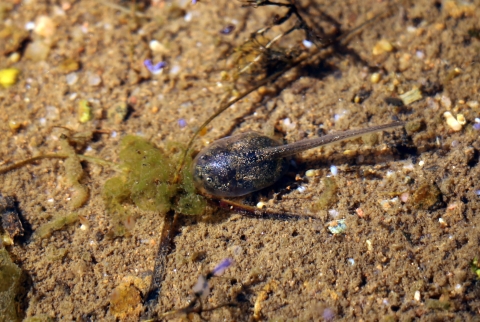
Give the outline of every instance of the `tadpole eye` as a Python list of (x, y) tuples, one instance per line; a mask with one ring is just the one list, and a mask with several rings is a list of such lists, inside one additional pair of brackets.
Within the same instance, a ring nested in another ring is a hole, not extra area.
[(213, 181), (211, 177), (207, 177), (206, 179), (207, 183), (212, 183), (212, 181)]

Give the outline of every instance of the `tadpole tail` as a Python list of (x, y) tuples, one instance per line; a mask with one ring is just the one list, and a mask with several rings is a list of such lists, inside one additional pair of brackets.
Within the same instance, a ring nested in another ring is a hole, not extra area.
[(348, 140), (351, 140), (362, 136), (368, 134), (391, 129), (402, 126), (404, 126), (405, 122), (399, 121), (365, 128), (337, 132), (318, 137), (303, 140), (290, 144), (278, 147), (272, 147), (263, 149), (259, 154), (267, 156), (270, 158), (288, 157), (310, 149), (337, 143)]
[(156, 255), (154, 269), (150, 286), (148, 292), (145, 294), (143, 303), (144, 309), (142, 316), (142, 320), (148, 320), (153, 318), (157, 315), (155, 309), (158, 303), (159, 298), (160, 298), (162, 282), (164, 280), (167, 256), (170, 252), (172, 250), (173, 240), (178, 227), (179, 215), (174, 210), (170, 210), (165, 216), (164, 223), (162, 230), (160, 241)]

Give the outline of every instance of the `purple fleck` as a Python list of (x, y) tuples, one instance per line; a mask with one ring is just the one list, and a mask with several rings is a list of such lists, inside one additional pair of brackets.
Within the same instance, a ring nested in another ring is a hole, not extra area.
[(475, 123), (473, 126), (474, 129), (478, 131), (480, 131), (480, 123)]
[(332, 321), (335, 317), (335, 313), (332, 309), (328, 308), (326, 308), (323, 312), (322, 316), (323, 316), (324, 321)]
[(480, 190), (476, 190), (476, 195), (479, 196), (480, 196)]
[(233, 25), (229, 25), (225, 27), (221, 30), (220, 31), (221, 34), (225, 35), (229, 35), (235, 28), (235, 26)]
[(215, 276), (221, 276), (225, 271), (228, 268), (233, 264), (233, 259), (229, 258), (227, 258), (223, 260), (213, 269), (212, 274)]
[(192, 0), (193, 1), (191, 2), (194, 6), (197, 2), (197, 0)]
[(181, 118), (183, 119), (179, 119), (178, 121), (178, 125), (181, 127), (179, 128), (183, 128), (186, 127), (187, 123), (185, 120), (186, 119)]
[(152, 61), (148, 59), (144, 61), (145, 68), (146, 67), (152, 74), (156, 75), (162, 72), (163, 68), (167, 66), (166, 62), (161, 61), (155, 65), (153, 65)]

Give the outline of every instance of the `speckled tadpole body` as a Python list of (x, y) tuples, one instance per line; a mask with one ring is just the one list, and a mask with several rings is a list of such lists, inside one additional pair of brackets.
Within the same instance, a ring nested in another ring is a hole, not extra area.
[(368, 128), (345, 131), (314, 138), (299, 141), (291, 144), (283, 145), (275, 140), (255, 132), (249, 132), (224, 138), (216, 141), (201, 151), (196, 157), (193, 163), (194, 181), (198, 190), (211, 195), (221, 197), (238, 197), (268, 187), (280, 179), (288, 171), (288, 157), (309, 149), (350, 139), (371, 133), (405, 125), (399, 121)]

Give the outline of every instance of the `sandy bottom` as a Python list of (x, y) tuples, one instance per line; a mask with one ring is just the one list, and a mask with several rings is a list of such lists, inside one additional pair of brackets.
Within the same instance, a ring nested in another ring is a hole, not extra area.
[[(352, 38), (347, 45), (313, 66), (288, 73), (289, 80), (262, 89), (233, 106), (209, 125), (206, 134), (197, 140), (196, 151), (219, 137), (247, 131), (273, 132), (287, 143), (329, 132), (384, 124), (396, 117), (409, 123), (408, 130), (397, 129), (381, 133), (377, 137), (311, 150), (296, 157), (288, 175), (272, 187), (236, 201), (254, 205), (261, 201), (277, 212), (314, 217), (308, 220), (255, 219), (209, 205), (202, 217), (183, 217), (172, 253), (167, 258), (166, 274), (158, 307), (158, 313), (185, 307), (198, 276), (228, 257), (236, 262), (222, 277), (211, 279), (211, 294), (203, 301), (206, 308), (236, 301), (237, 308), (223, 308), (202, 314), (211, 321), (284, 320), (326, 320), (389, 321), (475, 320), (480, 308), (480, 287), (470, 265), (479, 252), (480, 234), (479, 131), (475, 129), (475, 118), (480, 117), (480, 1), (405, 1)], [(118, 162), (119, 142), (126, 134), (139, 134), (163, 149), (169, 141), (186, 144), (195, 129), (214, 111), (231, 84), (220, 76), (227, 69), (224, 58), (254, 31), (271, 23), (279, 8), (241, 8), (238, 1), (200, 1), (193, 7), (189, 1), (153, 1), (145, 12), (149, 17), (133, 19), (131, 15), (93, 1), (57, 2), (7, 0), (12, 10), (6, 10), (0, 23), (0, 44), (0, 68), (14, 67), (22, 71), (16, 85), (0, 91), (0, 161), (2, 166), (38, 154), (58, 151), (63, 126), (75, 132), (96, 131), (81, 153)], [(60, 321), (91, 321), (138, 320), (140, 297), (148, 290), (163, 222), (162, 214), (141, 211), (127, 205), (136, 216), (129, 237), (110, 238), (112, 224), (101, 197), (103, 184), (115, 171), (85, 161), (82, 183), (89, 188), (89, 200), (76, 211), (82, 220), (43, 239), (31, 238), (36, 229), (53, 218), (71, 214), (71, 192), (61, 160), (46, 160), (0, 175), (0, 192), (17, 200), (28, 236), (7, 247), (12, 258), (28, 276), (21, 317), (44, 316)], [(309, 3), (313, 12), (321, 10), (343, 30), (351, 29), (385, 8), (383, 1), (317, 1)], [(130, 285), (137, 294), (128, 311), (111, 312), (112, 292), (120, 285)], [(330, 165), (338, 167), (334, 197), (323, 207), (318, 206), (328, 187), (324, 178), (331, 175)], [(50, 49), (45, 60), (34, 61), (26, 55), (29, 46), (38, 40)], [(422, 90), (422, 98), (401, 108), (394, 98), (417, 87)], [(446, 110), (467, 120), (458, 132), (453, 130), (442, 117)], [(126, 120), (115, 121), (107, 112), (124, 102), (130, 107)], [(169, 64), (161, 75), (153, 75), (142, 65), (145, 59)], [(92, 110), (91, 121), (80, 122), (79, 101), (88, 100)], [(284, 43), (301, 49), (304, 34), (296, 30)], [(323, 26), (328, 34), (336, 29), (327, 20), (311, 15), (308, 23)], [(326, 228), (345, 218), (345, 233), (334, 235)], [(374, 48), (382, 38), (394, 46), (392, 51)], [(237, 26), (230, 35), (220, 33), (228, 24)], [(6, 30), (15, 30), (21, 40), (14, 41)], [(32, 20), (37, 29), (21, 35)], [(318, 170), (313, 178), (305, 175), (308, 169)], [(36, 18), (48, 16), (46, 27)], [(11, 53), (21, 54), (17, 63)], [(128, 8), (129, 1), (117, 2)], [(370, 80), (376, 72), (381, 79)]]

